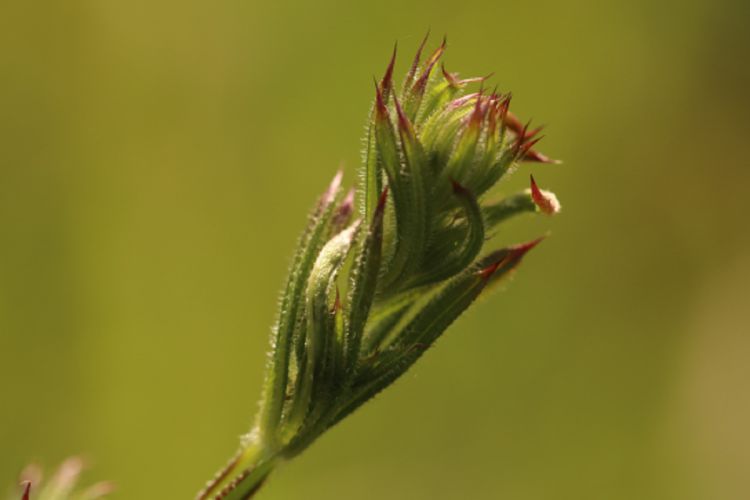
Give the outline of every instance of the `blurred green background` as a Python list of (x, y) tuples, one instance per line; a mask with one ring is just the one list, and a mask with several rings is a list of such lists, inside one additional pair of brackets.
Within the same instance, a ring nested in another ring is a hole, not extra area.
[(69, 454), (83, 453), (93, 466), (86, 478), (112, 478), (122, 499), (189, 498), (235, 450), (256, 409), (268, 336), (283, 275), (307, 210), (342, 161), (353, 183), (375, 74), (382, 74), (395, 39), (403, 52), (396, 71), (404, 71), (421, 36), (431, 26), (433, 45), (448, 33), (447, 68), (469, 77), (494, 72), (501, 90), (513, 90), (515, 113), (548, 125), (542, 151), (566, 161), (562, 166), (528, 165), (500, 188), (509, 192), (526, 184), (529, 171), (560, 196), (564, 211), (558, 218), (528, 218), (511, 223), (498, 239), (511, 243), (550, 231), (553, 235), (528, 257), (513, 281), (465, 316), (403, 380), (326, 435), (298, 459), (278, 470), (260, 496), (264, 499), (671, 499), (730, 500), (750, 498), (750, 239), (746, 214), (750, 172), (745, 148), (750, 128), (749, 4), (745, 0), (510, 2), (156, 2), (2, 2), (0, 15), (0, 484), (11, 484), (22, 464), (34, 459), (50, 467)]

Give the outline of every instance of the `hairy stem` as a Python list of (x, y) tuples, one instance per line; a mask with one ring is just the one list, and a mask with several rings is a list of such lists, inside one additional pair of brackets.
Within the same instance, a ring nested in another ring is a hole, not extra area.
[(269, 452), (260, 445), (256, 439), (251, 438), (247, 445), (222, 469), (215, 476), (197, 496), (195, 500), (245, 500), (253, 497), (255, 493), (259, 490), (278, 462), (277, 454)]

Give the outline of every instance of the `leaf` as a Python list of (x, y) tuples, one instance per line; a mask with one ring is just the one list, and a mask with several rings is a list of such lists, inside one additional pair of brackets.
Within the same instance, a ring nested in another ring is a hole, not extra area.
[(342, 172), (339, 172), (319, 201), (299, 242), (281, 301), (278, 319), (273, 332), (272, 343), (272, 353), (266, 371), (266, 378), (263, 389), (263, 401), (259, 421), (262, 435), (270, 439), (277, 439), (276, 431), (281, 418), (288, 380), (290, 349), (297, 320), (300, 313), (298, 298), (302, 292), (319, 250), (325, 242), (324, 238), (327, 232), (334, 208), (334, 202), (340, 193), (341, 187)]
[(419, 200), (415, 200), (414, 195), (416, 190), (413, 186), (414, 179), (402, 170), (401, 154), (393, 125), (390, 119), (379, 89), (376, 86), (376, 139), (378, 152), (388, 179), (388, 185), (393, 197), (394, 210), (396, 215), (396, 230), (395, 251), (387, 264), (386, 276), (382, 282), (384, 286), (392, 285), (394, 279), (400, 276), (414, 254), (414, 243), (419, 244), (419, 239), (413, 236), (424, 223), (424, 210), (419, 208), (421, 204)]
[(425, 62), (422, 73), (414, 82), (411, 86), (405, 85), (405, 91), (403, 97), (405, 115), (412, 121), (416, 120), (422, 100), (431, 77), (432, 71), (435, 65), (446, 49), (447, 40), (444, 38), (442, 43), (431, 55)]
[(345, 323), (344, 348), (344, 379), (349, 380), (353, 374), (359, 355), (364, 330), (375, 295), (382, 254), (383, 218), (387, 196), (387, 190), (383, 190), (368, 230), (363, 237), (358, 257), (350, 273), (351, 292), (347, 302), (348, 315)]
[(331, 398), (332, 381), (336, 336), (336, 323), (334, 314), (330, 311), (329, 298), (336, 287), (336, 278), (350, 248), (360, 223), (356, 222), (329, 241), (323, 248), (318, 255), (308, 280), (305, 295), (306, 336), (304, 369), (299, 374), (292, 406), (285, 420), (285, 433), (296, 433), (299, 426), (312, 426), (325, 405)]
[(333, 425), (400, 377), (442, 334), (473, 302), (488, 285), (497, 281), (515, 268), (526, 253), (539, 243), (541, 238), (528, 243), (495, 251), (481, 259), (475, 264), (452, 280), (429, 300), (427, 304), (398, 332), (394, 341), (389, 346), (389, 351), (383, 354), (376, 367), (361, 384), (353, 389), (351, 397), (338, 411), (332, 421)]
[(428, 166), (424, 150), (416, 135), (412, 124), (405, 115), (394, 95), (394, 101), (398, 117), (398, 129), (405, 163), (404, 173), (400, 176), (405, 189), (409, 189), (408, 205), (399, 212), (397, 205), (397, 229), (399, 236), (395, 253), (384, 279), (384, 283), (386, 287), (398, 286), (397, 282), (405, 270), (418, 269), (421, 261), (424, 256), (424, 248), (426, 243), (428, 219), (427, 212), (427, 190), (425, 186), (425, 181)]
[(534, 213), (538, 210), (537, 206), (533, 201), (528, 190), (505, 198), (497, 202), (483, 206), (482, 209), (485, 221), (488, 229), (493, 229), (506, 220), (514, 216), (525, 213)]

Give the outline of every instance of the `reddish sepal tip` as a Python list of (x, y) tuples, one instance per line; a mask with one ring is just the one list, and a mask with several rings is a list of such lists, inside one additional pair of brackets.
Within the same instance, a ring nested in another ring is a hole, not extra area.
[(541, 241), (545, 239), (545, 236), (543, 236), (528, 242), (513, 246), (509, 248), (510, 253), (509, 253), (507, 258), (515, 260), (521, 259), (525, 254), (538, 245)]
[(399, 125), (399, 129), (404, 133), (408, 134), (409, 136), (413, 135), (412, 125), (408, 118), (405, 114), (398, 100), (394, 94), (394, 102), (397, 112)]
[(396, 59), (398, 46), (397, 42), (395, 43), (391, 59), (384, 75), (381, 82), (381, 90), (387, 99), (388, 94), (390, 91), (392, 84), (392, 78)]
[(333, 308), (330, 311), (332, 315), (336, 315), (342, 308), (342, 304), (340, 296), (340, 292), (338, 286), (336, 288), (335, 302), (334, 300)]
[(457, 195), (464, 195), (470, 193), (467, 189), (454, 179), (450, 179), (450, 180), (452, 187), (453, 193)]
[(354, 189), (350, 189), (344, 199), (340, 204), (337, 209), (336, 214), (333, 220), (334, 227), (340, 227), (346, 224), (351, 215), (353, 211), (354, 205), (354, 201), (355, 193)]
[(375, 106), (376, 110), (376, 119), (383, 120), (388, 118), (388, 111), (384, 101), (383, 93), (380, 87), (375, 80), (376, 102)]
[(536, 197), (541, 196), (541, 191), (540, 191), (536, 182), (532, 174), (530, 174), (530, 188), (531, 186), (532, 197)]
[(524, 129), (523, 125), (517, 117), (511, 112), (507, 110), (510, 100), (510, 94), (507, 99), (506, 110), (504, 116), (504, 122), (505, 126), (509, 128), (513, 132), (518, 135), (522, 133)]
[(326, 206), (333, 202), (337, 192), (341, 185), (343, 177), (343, 170), (339, 169), (333, 179), (328, 188), (324, 194), (321, 200), (321, 205)]
[(488, 280), (497, 270), (502, 263), (508, 258), (504, 257), (486, 267), (479, 272), (480, 277), (484, 280)]
[[(413, 77), (414, 73), (415, 73), (420, 61), (423, 50), (430, 35), (430, 30), (428, 29), (418, 48), (409, 73), (409, 77)], [(411, 78), (407, 78), (407, 82), (408, 80)]]
[(382, 214), (385, 208), (388, 196), (388, 187), (386, 186), (382, 191), (379, 197), (378, 203), (376, 209), (376, 214)]
[(26, 480), (22, 484), (24, 488), (22, 499), (23, 500), (28, 500), (30, 499), (31, 481)]
[(541, 190), (538, 186), (533, 177), (533, 175), (530, 175), (530, 188), (532, 200), (541, 212), (549, 215), (553, 215), (559, 212), (561, 207), (559, 202), (554, 194), (550, 192)]

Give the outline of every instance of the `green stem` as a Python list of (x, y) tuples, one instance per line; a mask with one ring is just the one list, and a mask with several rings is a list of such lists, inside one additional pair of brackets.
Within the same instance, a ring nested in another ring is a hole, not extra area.
[(225, 468), (219, 471), (216, 475), (196, 497), (196, 500), (248, 500), (258, 491), (279, 461), (278, 454), (269, 452), (253, 440), (234, 457)]

